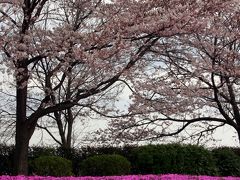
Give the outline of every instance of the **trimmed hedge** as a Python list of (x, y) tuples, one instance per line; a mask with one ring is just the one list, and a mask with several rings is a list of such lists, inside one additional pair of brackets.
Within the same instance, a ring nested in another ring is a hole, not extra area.
[(120, 155), (112, 154), (114, 155), (96, 155), (88, 158), (83, 161), (80, 166), (80, 174), (84, 176), (101, 176), (120, 175), (125, 175), (130, 173), (131, 165), (129, 161), (124, 157)]
[[(132, 168), (130, 174), (155, 174), (172, 173), (204, 175), (238, 176), (240, 176), (239, 171), (240, 164), (239, 166), (240, 148), (223, 148), (214, 149), (211, 151), (198, 146), (173, 144), (169, 144), (165, 145), (152, 145), (136, 147), (128, 146), (120, 148), (112, 147), (85, 147), (77, 149), (69, 149), (46, 147), (29, 147), (29, 175), (34, 174), (33, 163), (34, 160), (42, 156), (57, 156), (65, 158), (72, 162), (73, 175), (80, 176), (81, 169), (80, 164), (86, 159), (95, 155), (114, 154), (122, 155), (130, 161)], [(11, 175), (13, 168), (13, 158), (14, 146), (0, 145), (0, 175), (6, 174)], [(225, 149), (232, 152), (225, 152)]]
[(240, 176), (240, 157), (233, 152), (234, 151), (229, 148), (225, 148), (227, 147), (223, 148), (214, 149), (212, 152), (216, 162), (216, 165), (219, 170), (219, 174), (222, 176)]
[(33, 170), (34, 173), (41, 176), (69, 176), (73, 175), (72, 172), (72, 165), (71, 161), (61, 157), (53, 156), (42, 156), (33, 160), (32, 164)]
[(202, 147), (190, 145), (169, 144), (165, 145), (151, 145), (139, 147), (133, 150), (131, 160), (134, 174), (156, 174), (177, 173), (181, 174), (208, 175), (217, 175), (217, 169), (211, 152), (207, 150)]

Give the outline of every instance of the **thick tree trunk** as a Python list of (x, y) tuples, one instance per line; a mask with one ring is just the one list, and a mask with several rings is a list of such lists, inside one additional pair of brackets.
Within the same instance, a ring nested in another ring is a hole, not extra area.
[(28, 175), (28, 153), (29, 141), (34, 131), (35, 127), (30, 127), (29, 128), (28, 123), (19, 123), (16, 127), (17, 131), (16, 132), (16, 138), (14, 160), (14, 170), (15, 170), (14, 174), (17, 175)]
[(28, 168), (27, 158), (29, 141), (28, 128), (26, 114), (26, 107), (27, 89), (27, 85), (26, 87), (20, 88), (18, 86), (17, 91), (17, 103), (16, 116), (17, 114), (16, 123), (16, 127), (15, 146), (14, 164), (15, 170), (15, 174), (18, 174), (27, 175), (28, 171), (27, 172)]
[(27, 67), (24, 67), (20, 64), (19, 68), (24, 68), (24, 71), (19, 72), (17, 75), (16, 79), (17, 83), (16, 96), (16, 126), (15, 145), (14, 164), (14, 173), (17, 175), (27, 175), (28, 173), (28, 151), (29, 141), (33, 133), (34, 129), (34, 128), (29, 122), (27, 119), (26, 111), (27, 95), (27, 87), (28, 75), (28, 71)]
[(17, 122), (18, 125), (16, 127), (17, 131), (16, 132), (15, 147), (14, 164), (15, 174), (18, 175), (28, 175), (28, 152), (29, 140), (28, 129), (25, 123)]

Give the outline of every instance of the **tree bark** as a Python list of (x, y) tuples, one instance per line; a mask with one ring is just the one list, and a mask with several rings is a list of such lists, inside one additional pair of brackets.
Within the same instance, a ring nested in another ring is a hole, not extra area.
[(72, 143), (72, 138), (73, 138), (72, 134), (73, 122), (74, 118), (73, 117), (72, 110), (73, 109), (69, 108), (67, 110), (67, 117), (66, 121), (68, 122), (68, 126), (67, 137), (67, 148), (69, 148), (70, 150)]
[(27, 87), (28, 75), (28, 71), (27, 66), (22, 65), (24, 64), (19, 64), (18, 68), (24, 68), (24, 71), (22, 71), (18, 72), (16, 79), (17, 83), (16, 96), (16, 127), (15, 142), (14, 163), (14, 174), (19, 175), (28, 175), (28, 151), (29, 141), (34, 131), (34, 127), (30, 125), (30, 124), (27, 118), (26, 108), (27, 98)]
[(22, 123), (24, 122), (17, 121), (16, 130), (15, 144), (14, 165), (15, 172), (13, 173), (16, 175), (28, 175), (28, 149), (30, 137), (29, 136), (28, 130), (27, 123)]

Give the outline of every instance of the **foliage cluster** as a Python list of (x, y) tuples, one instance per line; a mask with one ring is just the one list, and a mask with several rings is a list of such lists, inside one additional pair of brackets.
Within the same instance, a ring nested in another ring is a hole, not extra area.
[[(193, 145), (165, 144), (167, 145), (151, 145), (135, 147), (124, 147), (120, 148), (116, 147), (101, 147), (97, 148), (93, 147), (87, 147), (67, 150), (67, 149), (47, 147), (31, 147), (29, 150), (29, 173), (31, 174), (35, 173), (41, 175), (41, 173), (37, 173), (36, 168), (36, 164), (42, 164), (37, 161), (48, 161), (49, 166), (60, 160), (54, 156), (62, 157), (63, 163), (67, 162), (67, 166), (72, 166), (71, 168), (74, 175), (78, 176), (83, 175), (106, 175), (141, 174), (161, 174), (172, 173), (179, 174), (202, 175), (238, 176), (240, 176), (240, 157), (238, 153), (240, 151), (236, 148), (218, 148), (211, 150), (205, 149), (205, 148)], [(0, 175), (8, 174), (12, 174), (13, 147), (1, 145), (0, 148)], [(44, 172), (47, 175), (59, 176), (60, 174), (51, 171), (49, 174)], [(126, 167), (123, 171), (120, 167)], [(65, 170), (67, 167), (61, 167)], [(117, 172), (113, 170), (120, 169)], [(70, 165), (68, 160), (71, 161)], [(99, 173), (100, 170), (103, 174)], [(50, 162), (48, 160), (52, 158)]]

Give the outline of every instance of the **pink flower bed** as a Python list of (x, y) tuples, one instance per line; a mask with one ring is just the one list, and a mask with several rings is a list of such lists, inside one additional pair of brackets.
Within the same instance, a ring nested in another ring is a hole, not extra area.
[(35, 176), (0, 176), (0, 180), (240, 180), (240, 177), (222, 177), (202, 176), (196, 176), (180, 175), (172, 174), (169, 174), (165, 175), (139, 175), (119, 176), (112, 176), (92, 177), (88, 176), (84, 177), (53, 177)]

